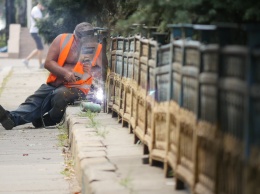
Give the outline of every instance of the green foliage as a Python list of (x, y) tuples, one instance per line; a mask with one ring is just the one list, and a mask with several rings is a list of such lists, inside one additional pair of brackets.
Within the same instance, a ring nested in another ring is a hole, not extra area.
[(241, 0), (167, 0), (102, 0), (48, 0), (45, 4), (48, 11), (48, 16), (38, 24), (40, 28), (40, 33), (44, 36), (45, 42), (50, 43), (58, 34), (63, 33), (72, 32), (77, 24), (84, 21), (90, 22), (96, 26), (109, 28), (112, 32), (111, 34), (120, 34), (124, 35), (129, 34), (135, 30), (132, 25), (135, 24), (144, 24), (148, 26), (158, 26), (157, 31), (163, 32), (167, 30), (167, 24), (188, 23), (197, 23), (206, 24), (222, 22), (242, 23), (259, 22), (260, 20), (260, 1), (250, 0), (245, 1)]
[[(38, 23), (39, 31), (40, 29), (40, 34), (43, 36), (46, 43), (51, 43), (56, 36), (62, 33), (72, 33), (76, 25), (81, 22), (86, 21), (86, 17), (90, 14), (86, 14), (86, 10), (81, 8), (83, 8), (86, 6), (86, 1), (82, 0), (73, 0), (75, 1), (67, 0), (50, 0), (48, 1), (50, 2), (46, 3), (46, 8), (48, 11), (48, 13), (46, 17)], [(91, 22), (91, 19), (87, 21)]]
[(113, 26), (117, 23), (118, 19), (125, 19), (135, 11), (138, 4), (136, 0), (122, 0), (116, 1), (112, 0), (99, 0), (95, 1), (91, 0), (45, 0), (45, 5), (47, 12), (46, 17), (42, 20), (38, 22), (39, 32), (43, 37), (46, 43), (51, 43), (55, 37), (59, 34), (64, 33), (72, 33), (76, 25), (81, 22), (90, 22), (95, 26), (102, 27), (106, 27), (113, 30)]
[(260, 7), (260, 3), (252, 0), (246, 1), (238, 0), (234, 1), (228, 0), (159, 0), (161, 1), (153, 0), (143, 0), (139, 2), (137, 10), (126, 20), (119, 20), (117, 24), (116, 29), (117, 30), (128, 28), (134, 23), (144, 24), (150, 26), (159, 26), (158, 31), (166, 31), (166, 24), (189, 23), (201, 23), (205, 24), (227, 22), (237, 23), (260, 22), (260, 12), (258, 11)]

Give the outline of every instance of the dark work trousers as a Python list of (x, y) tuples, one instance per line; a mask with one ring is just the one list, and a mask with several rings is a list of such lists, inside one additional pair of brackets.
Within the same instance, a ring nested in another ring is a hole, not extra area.
[(68, 104), (80, 99), (85, 98), (85, 94), (77, 88), (68, 88), (64, 86), (54, 87), (50, 85), (46, 84), (42, 84), (39, 89), (35, 91), (35, 93), (27, 98), (24, 103), (22, 103), (15, 111), (10, 111), (11, 117), (15, 124), (15, 126), (21, 125), (26, 123), (30, 123), (37, 119), (41, 118), (45, 113), (49, 113), (50, 117), (54, 122), (59, 123), (64, 115), (66, 108)]

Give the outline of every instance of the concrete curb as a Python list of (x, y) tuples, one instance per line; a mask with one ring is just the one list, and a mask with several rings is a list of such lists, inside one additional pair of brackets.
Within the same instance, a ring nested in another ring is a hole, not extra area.
[(12, 67), (4, 67), (0, 72), (0, 88), (2, 88), (3, 82), (6, 77), (11, 73)]
[[(107, 157), (106, 148), (104, 141), (103, 143), (104, 138), (97, 136), (95, 128), (86, 128), (89, 119), (77, 116), (77, 113), (79, 113), (79, 105), (74, 107), (68, 107), (66, 111), (66, 123), (69, 131), (69, 138), (70, 150), (73, 158), (74, 164), (75, 174), (81, 188), (81, 193), (84, 194), (97, 194), (102, 193), (111, 194), (120, 193), (125, 194), (130, 192), (126, 188), (119, 184), (119, 181), (116, 173), (116, 169), (115, 165), (111, 163)], [(99, 113), (105, 115), (107, 113)]]
[[(87, 126), (91, 123), (88, 118), (79, 116), (80, 110), (79, 105), (74, 106), (69, 106), (66, 110), (65, 124), (68, 129), (70, 150), (74, 164), (75, 174), (81, 188), (81, 194), (113, 194), (117, 193), (124, 194), (135, 193), (150, 194), (167, 193), (176, 194), (187, 194), (187, 191), (174, 191), (175, 179), (173, 178), (165, 178), (164, 175), (163, 169), (158, 167), (154, 167), (142, 163), (143, 155), (143, 146), (138, 144), (134, 144), (134, 139), (133, 134), (130, 134), (127, 128), (122, 127), (121, 123), (118, 123), (117, 118), (112, 118), (111, 114), (103, 113), (99, 113), (95, 119), (109, 132), (105, 137), (98, 135), (98, 130)], [(98, 127), (99, 131), (102, 127)]]

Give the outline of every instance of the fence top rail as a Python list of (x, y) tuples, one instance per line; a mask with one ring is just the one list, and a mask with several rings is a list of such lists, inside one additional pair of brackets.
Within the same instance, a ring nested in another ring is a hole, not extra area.
[(216, 30), (217, 28), (217, 26), (215, 25), (205, 25), (195, 24), (197, 25), (193, 25), (193, 28), (196, 30)]

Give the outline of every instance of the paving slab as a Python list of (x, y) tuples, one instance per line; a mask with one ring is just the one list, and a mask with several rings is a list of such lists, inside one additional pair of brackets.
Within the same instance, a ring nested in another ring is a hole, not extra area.
[[(70, 184), (61, 173), (65, 169), (64, 157), (62, 154), (62, 147), (59, 147), (58, 134), (60, 134), (59, 129), (36, 129), (30, 124), (20, 126), (16, 127), (12, 130), (7, 131), (0, 125), (0, 194), (72, 194)], [(11, 73), (6, 73), (7, 78), (5, 83), (1, 85), (0, 104), (8, 110), (14, 110), (26, 99), (28, 95), (32, 94), (41, 84), (45, 83), (48, 74), (47, 70), (42, 70), (38, 69), (37, 60), (32, 60), (29, 69), (24, 66), (21, 59), (1, 59), (0, 65), (1, 67), (5, 66), (11, 69)]]

